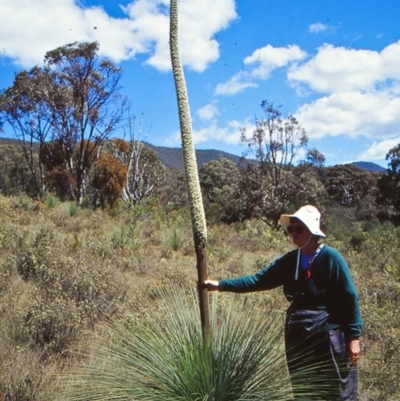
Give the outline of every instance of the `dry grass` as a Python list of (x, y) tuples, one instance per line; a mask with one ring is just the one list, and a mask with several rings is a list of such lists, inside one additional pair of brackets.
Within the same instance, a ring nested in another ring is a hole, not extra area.
[[(66, 204), (59, 203), (52, 207), (26, 198), (5, 198), (0, 196), (0, 336), (0, 357), (2, 368), (0, 374), (0, 400), (40, 400), (47, 387), (48, 378), (65, 366), (71, 368), (80, 361), (74, 350), (90, 342), (98, 327), (97, 323), (123, 310), (135, 311), (144, 294), (148, 294), (156, 282), (168, 281), (191, 288), (195, 288), (197, 278), (192, 236), (187, 210), (170, 212), (143, 207), (132, 210), (122, 205), (111, 211), (76, 209)], [(361, 387), (360, 400), (400, 400), (400, 366), (394, 356), (399, 354), (400, 289), (398, 278), (395, 274), (399, 258), (399, 240), (392, 230), (390, 237), (385, 230), (383, 236), (367, 233), (365, 248), (356, 252), (338, 243), (353, 272), (359, 290), (365, 325), (361, 366)], [(279, 255), (292, 248), (281, 232), (270, 231), (262, 222), (252, 221), (231, 226), (217, 225), (209, 227), (207, 258), (209, 276), (216, 278), (246, 274), (256, 271)], [(282, 297), (281, 290), (272, 291), (270, 297)], [(47, 330), (52, 326), (56, 334), (52, 339)], [(224, 294), (227, 303), (232, 295)], [(62, 337), (60, 332), (66, 332), (68, 336)], [(328, 238), (326, 242), (333, 242), (334, 238)]]

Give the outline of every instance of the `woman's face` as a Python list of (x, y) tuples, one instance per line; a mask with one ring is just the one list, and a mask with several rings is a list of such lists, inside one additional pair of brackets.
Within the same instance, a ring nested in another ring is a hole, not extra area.
[(287, 228), (287, 229), (288, 234), (292, 237), (292, 240), (295, 245), (300, 248), (306, 245), (310, 238), (311, 234), (311, 233), (304, 223), (303, 224), (300, 220), (295, 219), (291, 220), (290, 224)]

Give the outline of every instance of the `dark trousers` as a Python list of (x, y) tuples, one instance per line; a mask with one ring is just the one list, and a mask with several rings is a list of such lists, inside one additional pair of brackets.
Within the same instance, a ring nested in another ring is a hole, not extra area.
[(287, 327), (285, 335), (285, 340), (287, 360), (295, 401), (330, 400), (340, 400), (357, 401), (358, 379), (358, 371), (357, 364), (349, 364), (346, 354), (346, 344), (342, 330), (337, 330), (323, 331), (311, 333), (304, 332), (300, 327)]

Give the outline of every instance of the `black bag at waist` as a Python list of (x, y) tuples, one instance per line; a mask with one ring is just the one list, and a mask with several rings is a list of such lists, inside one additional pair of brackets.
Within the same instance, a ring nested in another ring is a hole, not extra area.
[(328, 312), (324, 310), (301, 310), (296, 310), (288, 314), (287, 318), (287, 322), (288, 328), (301, 328), (307, 332), (315, 332), (323, 328), (328, 320), (329, 316)]

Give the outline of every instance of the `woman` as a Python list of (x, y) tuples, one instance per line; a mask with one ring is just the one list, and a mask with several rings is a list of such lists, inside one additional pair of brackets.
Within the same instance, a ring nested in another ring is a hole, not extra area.
[(360, 353), (359, 339), (362, 325), (357, 293), (348, 266), (339, 252), (332, 247), (319, 243), (320, 238), (324, 238), (325, 234), (320, 229), (320, 213), (314, 206), (305, 205), (292, 215), (281, 215), (280, 224), (291, 237), (297, 249), (289, 252), (277, 259), (257, 273), (252, 275), (218, 281), (206, 280), (203, 285), (210, 291), (227, 291), (241, 293), (266, 290), (282, 286), (285, 296), (291, 303), (287, 313), (285, 336), (286, 354), (295, 400), (357, 400), (358, 372), (357, 363)]

